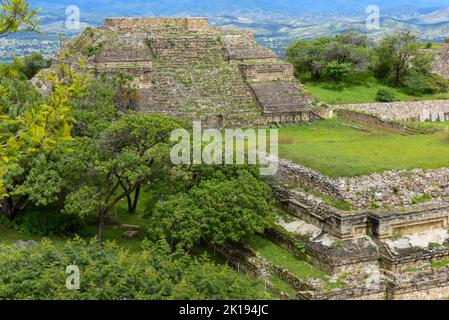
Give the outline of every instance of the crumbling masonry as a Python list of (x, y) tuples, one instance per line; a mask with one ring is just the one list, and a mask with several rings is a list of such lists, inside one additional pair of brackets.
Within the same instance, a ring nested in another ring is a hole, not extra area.
[(253, 126), (292, 123), (311, 120), (314, 116), (310, 108), (310, 98), (294, 78), (292, 65), (279, 60), (271, 50), (257, 45), (251, 32), (214, 28), (208, 26), (208, 20), (204, 18), (110, 18), (105, 20), (104, 27), (97, 29), (88, 29), (79, 37), (65, 46), (73, 53), (82, 55), (91, 69), (96, 73), (116, 74), (120, 72), (132, 74), (140, 96), (138, 110), (142, 112), (154, 112), (202, 120), (206, 127)]

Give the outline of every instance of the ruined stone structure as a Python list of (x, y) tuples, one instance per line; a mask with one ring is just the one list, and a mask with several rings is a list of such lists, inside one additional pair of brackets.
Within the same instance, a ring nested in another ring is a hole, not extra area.
[[(447, 168), (431, 170), (391, 171), (367, 176), (332, 178), (313, 170), (286, 160), (278, 159), (280, 171), (271, 184), (280, 204), (294, 219), (280, 220), (276, 229), (267, 231), (266, 236), (280, 246), (308, 261), (337, 279), (344, 279), (344, 285), (330, 290), (325, 283), (314, 280), (298, 279), (285, 270), (269, 269), (298, 289), (297, 299), (449, 299), (449, 232), (449, 173)], [(414, 200), (424, 195), (431, 195), (430, 199), (422, 203)], [(300, 253), (297, 248), (298, 241), (306, 248)], [(338, 204), (343, 200), (350, 208), (341, 208)]]
[[(391, 171), (364, 176), (332, 178), (290, 161), (268, 158), (279, 163), (279, 173), (270, 182), (280, 207), (287, 217), (280, 215), (276, 226), (266, 231), (265, 237), (299, 258), (308, 262), (328, 275), (329, 279), (303, 279), (263, 257), (250, 247), (225, 244), (214, 249), (237, 268), (267, 279), (273, 273), (297, 291), (290, 299), (449, 299), (449, 169), (398, 171)], [(67, 44), (67, 48), (83, 57), (91, 69), (97, 74), (105, 73), (113, 75), (122, 72), (132, 74), (140, 95), (139, 111), (161, 113), (202, 120), (207, 127), (246, 126), (262, 126), (309, 121), (317, 117), (311, 110), (311, 99), (294, 77), (292, 65), (278, 60), (270, 49), (258, 46), (250, 32), (211, 28), (205, 18), (107, 18), (103, 28), (86, 30), (80, 37)], [(320, 116), (326, 118), (335, 115), (350, 120), (407, 132), (410, 128), (397, 121), (449, 121), (449, 103), (445, 101), (424, 101), (331, 106), (320, 111)]]
[(364, 113), (380, 118), (381, 120), (394, 121), (406, 121), (423, 122), (427, 121), (436, 122), (444, 122), (449, 121), (449, 100), (430, 100), (428, 101), (406, 101), (386, 103), (372, 103), (356, 104), (334, 105), (330, 108), (333, 110), (337, 110), (341, 109)]
[(267, 126), (273, 124), (292, 123), (311, 120), (314, 116), (310, 108), (310, 99), (300, 84), (294, 79), (292, 66), (277, 59), (275, 54), (269, 49), (257, 45), (251, 32), (214, 28), (208, 26), (208, 20), (204, 18), (110, 18), (105, 20), (104, 27), (97, 29), (88, 29), (79, 37), (66, 45), (71, 51), (84, 57), (89, 67), (97, 74), (103, 73), (114, 74), (121, 72), (132, 74), (140, 96), (138, 110), (142, 112), (154, 112), (179, 116), (200, 120), (208, 127), (245, 126)]

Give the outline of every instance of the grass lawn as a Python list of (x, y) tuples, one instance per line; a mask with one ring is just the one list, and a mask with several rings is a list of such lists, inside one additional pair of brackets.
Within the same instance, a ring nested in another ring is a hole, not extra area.
[(394, 132), (370, 128), (336, 119), (328, 120), (282, 128), (279, 132), (279, 156), (315, 169), (332, 177), (347, 176), (356, 176), (396, 169), (406, 170), (418, 168), (429, 169), (449, 166), (449, 135), (445, 132), (439, 132), (431, 134), (415, 135), (404, 135)]
[(252, 237), (250, 244), (253, 249), (259, 253), (264, 257), (279, 266), (289, 271), (296, 276), (301, 279), (327, 279), (328, 276), (312, 265), (295, 257), (295, 256), (286, 250), (278, 246), (272, 242), (262, 237)]
[[(289, 252), (265, 238), (258, 236), (250, 238), (250, 244), (252, 248), (265, 258), (271, 261), (277, 265), (287, 270), (300, 279), (320, 279), (325, 281), (328, 289), (340, 288), (346, 284), (341, 279), (337, 279), (337, 281), (331, 281), (331, 278), (326, 274), (314, 266), (305, 261), (299, 259)], [(275, 275), (272, 280), (276, 284), (276, 276)], [(283, 289), (287, 292), (287, 288)]]
[(369, 81), (363, 84), (352, 85), (348, 84), (337, 84), (333, 82), (305, 82), (304, 85), (308, 91), (321, 100), (328, 104), (340, 104), (363, 103), (367, 103), (376, 102), (376, 96), (379, 89), (388, 89), (395, 92), (395, 97), (397, 101), (433, 100), (440, 99), (449, 99), (449, 93), (429, 95), (425, 95), (418, 97), (409, 95), (398, 89), (387, 87), (374, 81)]

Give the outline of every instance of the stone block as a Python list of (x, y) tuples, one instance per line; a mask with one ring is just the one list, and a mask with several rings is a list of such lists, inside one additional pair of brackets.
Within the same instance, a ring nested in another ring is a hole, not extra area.
[(427, 110), (422, 110), (419, 115), (419, 121), (421, 122), (425, 122), (429, 120), (430, 120), (430, 112)]
[(140, 226), (137, 225), (123, 224), (122, 223), (121, 228), (128, 231), (135, 231), (140, 230)]
[(138, 234), (138, 231), (128, 230), (129, 231), (125, 231), (123, 234), (127, 239), (131, 240), (136, 238)]
[(438, 113), (436, 112), (432, 112), (430, 118), (431, 122), (437, 122), (438, 120)]

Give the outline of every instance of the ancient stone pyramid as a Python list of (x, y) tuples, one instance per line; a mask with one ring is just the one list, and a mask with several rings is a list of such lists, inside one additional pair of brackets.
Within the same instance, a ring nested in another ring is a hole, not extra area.
[(155, 112), (180, 116), (201, 120), (207, 127), (252, 126), (266, 126), (274, 123), (278, 124), (308, 121), (313, 117), (310, 107), (310, 99), (299, 82), (294, 79), (292, 65), (279, 60), (271, 50), (257, 45), (252, 34), (246, 31), (213, 28), (208, 26), (208, 20), (204, 18), (107, 18), (103, 27), (95, 29), (88, 29), (81, 35), (66, 45), (72, 52), (83, 57), (89, 67), (97, 74), (105, 73), (114, 74), (121, 72), (132, 74), (140, 95), (139, 112)]

